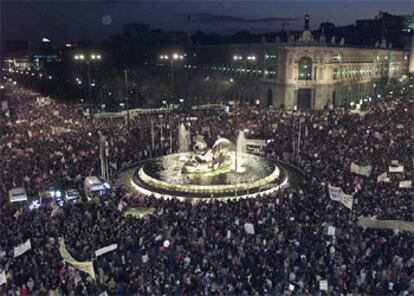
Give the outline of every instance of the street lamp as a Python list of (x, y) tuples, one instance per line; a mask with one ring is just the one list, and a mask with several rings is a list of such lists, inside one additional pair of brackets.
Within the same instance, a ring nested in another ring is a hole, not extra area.
[(170, 63), (170, 68), (171, 74), (170, 72), (171, 79), (170, 84), (171, 82), (171, 90), (172, 98), (174, 98), (174, 63), (177, 61), (182, 60), (184, 59), (184, 55), (177, 53), (173, 53), (170, 55), (165, 55), (167, 54), (160, 55), (160, 59), (163, 60), (168, 60)]
[(91, 83), (90, 66), (90, 62), (93, 61), (101, 60), (101, 56), (100, 54), (92, 53), (88, 55), (81, 53), (82, 54), (74, 55), (74, 59), (78, 61), (84, 61), (86, 64), (87, 75), (88, 87), (88, 96), (89, 102), (91, 99)]

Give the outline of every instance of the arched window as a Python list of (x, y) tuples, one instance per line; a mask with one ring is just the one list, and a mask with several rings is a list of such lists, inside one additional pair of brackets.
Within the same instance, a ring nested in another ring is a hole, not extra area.
[(301, 80), (312, 80), (312, 62), (311, 58), (307, 57), (303, 57), (299, 60), (298, 65), (298, 79)]

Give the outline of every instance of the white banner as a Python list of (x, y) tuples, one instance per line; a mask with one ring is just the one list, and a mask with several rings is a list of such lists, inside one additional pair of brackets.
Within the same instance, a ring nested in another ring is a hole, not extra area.
[(252, 223), (245, 223), (244, 226), (244, 228), (247, 234), (255, 234), (254, 227)]
[(68, 251), (65, 246), (64, 240), (63, 238), (59, 238), (59, 251), (64, 261), (71, 265), (79, 270), (89, 274), (92, 278), (93, 280), (97, 280), (96, 279), (95, 273), (92, 261), (88, 261), (82, 262), (77, 261), (72, 257)]
[(391, 181), (390, 180), (387, 175), (387, 172), (384, 172), (384, 173), (378, 176), (377, 179), (377, 183), (383, 182), (387, 183)]
[(351, 210), (352, 210), (353, 204), (353, 197), (354, 196), (343, 193), (341, 197), (341, 203), (346, 207)]
[(407, 180), (405, 181), (400, 181), (399, 184), (399, 188), (412, 188), (412, 182), (411, 180)]
[(95, 256), (98, 257), (106, 253), (116, 250), (118, 248), (118, 244), (112, 244), (110, 245), (109, 245), (105, 247), (99, 249), (95, 251)]
[(7, 283), (7, 281), (6, 272), (4, 271), (0, 273), (0, 286)]
[(350, 170), (351, 168), (351, 172), (356, 174), (363, 175), (369, 177), (371, 173), (372, 169), (372, 166), (368, 165), (369, 166), (359, 166), (356, 164), (352, 162), (351, 165)]
[(321, 280), (319, 283), (319, 287), (321, 291), (328, 291), (328, 281), (326, 280)]
[(341, 199), (341, 195), (343, 191), (342, 190), (340, 187), (336, 187), (329, 185), (328, 186), (330, 197), (330, 199), (336, 201), (340, 201)]
[(359, 217), (358, 220), (358, 224), (361, 226), (368, 228), (381, 229), (385, 229), (398, 230), (405, 231), (414, 232), (414, 222), (403, 221), (399, 220), (380, 220), (374, 219), (367, 217)]
[(327, 234), (330, 236), (335, 236), (336, 228), (333, 226), (328, 226), (328, 229)]
[(404, 172), (404, 166), (400, 166), (402, 165), (398, 166), (389, 166), (389, 172), (397, 173), (402, 172)]
[(23, 254), (29, 250), (31, 249), (31, 242), (29, 238), (25, 243), (21, 244), (16, 247), (14, 247), (14, 258), (15, 258)]
[(328, 185), (329, 192), (330, 196), (330, 199), (337, 201), (343, 204), (343, 205), (351, 210), (352, 210), (353, 202), (353, 196), (351, 195), (345, 194), (342, 189), (343, 188), (337, 187), (333, 187), (335, 186)]

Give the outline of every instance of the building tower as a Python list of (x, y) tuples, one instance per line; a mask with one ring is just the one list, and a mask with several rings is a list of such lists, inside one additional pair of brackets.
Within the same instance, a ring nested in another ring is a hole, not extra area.
[(411, 41), (409, 57), (409, 73), (410, 73), (414, 74), (414, 33), (411, 33)]

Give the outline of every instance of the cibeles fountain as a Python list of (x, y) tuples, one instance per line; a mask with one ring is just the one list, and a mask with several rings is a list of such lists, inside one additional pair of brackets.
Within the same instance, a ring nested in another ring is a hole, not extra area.
[(143, 161), (130, 168), (129, 187), (144, 194), (167, 198), (207, 200), (216, 199), (234, 199), (254, 197), (277, 190), (287, 182), (287, 175), (277, 162), (263, 157), (247, 153), (244, 133), (240, 131), (235, 143), (225, 138), (218, 138), (210, 148), (202, 136), (196, 135), (194, 145), (190, 148), (191, 142), (189, 132), (182, 124), (179, 129), (179, 140), (177, 153), (167, 155)]

